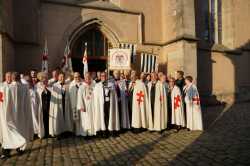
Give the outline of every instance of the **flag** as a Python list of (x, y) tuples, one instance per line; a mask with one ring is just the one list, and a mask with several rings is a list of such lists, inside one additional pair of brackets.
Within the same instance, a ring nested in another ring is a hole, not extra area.
[(47, 40), (46, 38), (45, 43), (42, 56), (42, 72), (44, 72), (48, 73), (48, 49), (47, 44)]
[(145, 53), (141, 53), (141, 72), (149, 73), (153, 72), (157, 72), (158, 70), (158, 66), (157, 59), (156, 55)]
[(87, 53), (87, 43), (85, 43), (84, 55), (83, 56), (82, 62), (84, 66), (83, 72), (84, 76), (88, 71), (88, 66)]
[(71, 72), (69, 73), (73, 72), (72, 65), (71, 56), (71, 52), (69, 42), (67, 41), (65, 49), (64, 54), (62, 61), (62, 70), (65, 72)]

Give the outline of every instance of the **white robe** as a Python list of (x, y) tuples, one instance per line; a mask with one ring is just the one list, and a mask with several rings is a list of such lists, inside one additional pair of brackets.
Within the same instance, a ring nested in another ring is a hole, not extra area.
[(38, 98), (38, 108), (37, 115), (38, 113), (37, 120), (38, 127), (37, 130), (38, 128), (38, 133), (37, 133), (39, 138), (43, 138), (45, 136), (45, 132), (43, 118), (43, 112), (42, 107), (43, 109), (42, 102), (42, 94), (44, 90), (42, 85), (39, 81), (36, 85), (36, 91)]
[(171, 107), (172, 105), (171, 114), (172, 114), (171, 123), (179, 126), (185, 127), (185, 117), (183, 103), (181, 92), (178, 86), (175, 85), (172, 90), (171, 93)]
[(43, 138), (44, 136), (44, 132), (43, 117), (42, 106), (42, 102), (39, 95), (37, 87), (35, 86), (34, 88), (30, 88), (29, 92), (30, 92), (31, 101), (31, 105), (32, 117), (34, 133), (38, 135), (39, 138)]
[[(104, 115), (104, 99), (103, 84), (104, 83), (100, 82), (96, 84), (94, 90), (94, 104), (95, 108), (94, 115), (94, 126), (95, 132), (100, 131), (105, 131), (106, 129)], [(115, 90), (114, 85), (112, 82), (108, 82), (108, 86), (110, 91), (110, 102), (109, 119), (108, 130), (111, 131), (116, 131), (120, 130), (119, 114), (118, 105), (117, 95)]]
[[(71, 107), (72, 114), (72, 118), (75, 125), (75, 134), (78, 135), (80, 134), (80, 123), (79, 110), (77, 110), (78, 92), (79, 88), (82, 83), (81, 82), (77, 83), (77, 82), (73, 80), (69, 85), (69, 91)], [(76, 87), (77, 85), (78, 87), (78, 88)]]
[(51, 88), (52, 88), (52, 86), (58, 81), (53, 78), (52, 78), (48, 80), (48, 87)]
[(0, 141), (2, 148), (7, 149), (15, 149), (25, 147), (26, 143), (26, 139), (18, 132), (17, 125), (14, 120), (13, 107), (14, 106), (13, 101), (12, 95), (10, 90), (8, 86), (4, 84), (1, 84), (0, 87)]
[[(77, 106), (77, 110), (80, 111), (80, 127), (80, 131), (79, 135), (86, 136), (91, 136), (96, 134), (95, 131), (96, 131), (94, 128), (94, 88), (95, 84), (93, 82), (89, 85), (85, 83), (83, 83), (80, 87), (78, 91), (78, 97)], [(85, 110), (83, 111), (80, 110)]]
[[(52, 136), (56, 136), (61, 134), (65, 132), (72, 132), (73, 128), (71, 105), (70, 104), (69, 90), (67, 85), (65, 85), (65, 89), (62, 88), (60, 83), (58, 82), (52, 86), (51, 93), (51, 97), (49, 115), (49, 134)], [(65, 115), (63, 114), (62, 95), (62, 91), (65, 91)]]
[(129, 117), (128, 102), (129, 98), (128, 97), (128, 90), (126, 86), (126, 81), (124, 80), (120, 80), (118, 85), (119, 85), (120, 90), (121, 102), (121, 107), (120, 114), (121, 112), (121, 117), (120, 122), (121, 120), (121, 126), (122, 124), (121, 128), (126, 129), (130, 129), (130, 121)]
[(192, 85), (186, 86), (184, 87), (185, 99), (186, 106), (187, 122), (187, 128), (191, 130), (203, 130), (202, 115), (200, 103), (199, 94), (197, 88), (194, 84), (190, 84)]
[(167, 128), (168, 119), (167, 104), (167, 95), (166, 88), (164, 88), (162, 83), (159, 80), (156, 84), (155, 94), (155, 98), (154, 111), (155, 109), (154, 116), (154, 126), (153, 130), (156, 131), (161, 131)]
[[(132, 127), (135, 128), (147, 128), (149, 127), (149, 123), (151, 123), (150, 125), (152, 128), (152, 116), (150, 116), (151, 111), (149, 107), (149, 103), (148, 99), (147, 90), (145, 85), (141, 80), (137, 80), (135, 83), (133, 92), (132, 111)], [(140, 97), (137, 95), (141, 95), (141, 97)], [(151, 119), (148, 118), (151, 117)], [(141, 102), (138, 102), (139, 101)]]
[(21, 79), (21, 83), (24, 84), (28, 85), (29, 84), (27, 80), (23, 79)]
[(31, 102), (28, 85), (22, 84), (19, 82), (12, 82), (10, 86), (11, 91), (14, 104), (13, 110), (15, 118), (14, 120), (19, 132), (26, 140), (28, 142), (32, 140), (33, 140), (34, 133), (32, 117), (31, 106)]

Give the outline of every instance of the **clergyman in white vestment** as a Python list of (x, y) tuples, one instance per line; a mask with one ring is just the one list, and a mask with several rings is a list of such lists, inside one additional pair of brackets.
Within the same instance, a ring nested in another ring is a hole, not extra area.
[(63, 73), (60, 73), (58, 77), (58, 82), (54, 83), (51, 89), (51, 97), (49, 115), (49, 134), (52, 136), (58, 136), (63, 133), (66, 132), (72, 132), (73, 130), (72, 113), (70, 103), (69, 90), (69, 86), (65, 84), (65, 80), (64, 75)]
[(86, 72), (88, 73), (85, 73), (85, 79), (83, 83), (79, 88), (78, 93), (77, 110), (81, 111), (80, 112), (80, 118), (79, 135), (84, 136), (92, 136), (96, 134), (95, 131), (96, 131), (94, 128), (94, 88), (95, 84), (91, 77), (90, 73)]
[(95, 85), (94, 92), (94, 99), (95, 109), (94, 116), (95, 128), (96, 132), (100, 131), (103, 136), (103, 137), (107, 137), (109, 133), (110, 134), (113, 134), (118, 131), (120, 130), (119, 113), (118, 108), (118, 104), (117, 95), (114, 86), (113, 82), (107, 80), (106, 72), (102, 72), (104, 73), (101, 73), (101, 82), (100, 82)]
[(79, 88), (82, 84), (81, 80), (80, 73), (76, 72), (74, 74), (74, 79), (69, 85), (70, 102), (71, 104), (72, 117), (74, 125), (74, 132), (76, 135), (80, 135), (80, 119), (79, 110), (77, 109), (78, 95)]

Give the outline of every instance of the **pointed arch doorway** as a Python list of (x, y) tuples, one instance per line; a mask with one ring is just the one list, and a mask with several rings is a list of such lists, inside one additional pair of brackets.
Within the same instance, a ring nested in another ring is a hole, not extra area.
[(88, 66), (90, 72), (104, 71), (107, 67), (108, 55), (108, 48), (112, 47), (112, 45), (108, 40), (107, 38), (101, 31), (98, 24), (94, 24), (90, 26), (89, 26), (80, 32), (71, 43), (72, 53), (72, 62), (73, 70), (77, 72), (83, 73), (83, 65), (82, 60), (85, 49), (85, 41), (87, 44)]

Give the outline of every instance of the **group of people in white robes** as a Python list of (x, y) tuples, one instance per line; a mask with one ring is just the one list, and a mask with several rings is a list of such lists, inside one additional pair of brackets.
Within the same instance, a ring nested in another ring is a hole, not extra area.
[(161, 132), (167, 129), (173, 128), (177, 131), (185, 127), (189, 130), (203, 130), (202, 121), (202, 117), (199, 94), (191, 76), (183, 77), (183, 72), (178, 71), (177, 80), (162, 73), (141, 73), (139, 76), (135, 71), (129, 72), (114, 71), (109, 78), (106, 72), (92, 73), (86, 73), (82, 79), (78, 71), (66, 78), (65, 74), (56, 69), (52, 73), (52, 78), (48, 80), (48, 74), (43, 72), (36, 73), (33, 69), (29, 75), (20, 75), (15, 72), (7, 72), (5, 75), (5, 81), (0, 84), (0, 142), (2, 146), (2, 158), (9, 157), (11, 149), (16, 149), (18, 153), (22, 154), (28, 142), (36, 138), (41, 138), (56, 137), (60, 139), (67, 133), (72, 133), (77, 136), (83, 136), (87, 138), (95, 136), (100, 136), (106, 138), (110, 136), (117, 136), (121, 133), (131, 129), (136, 133), (145, 130)]

